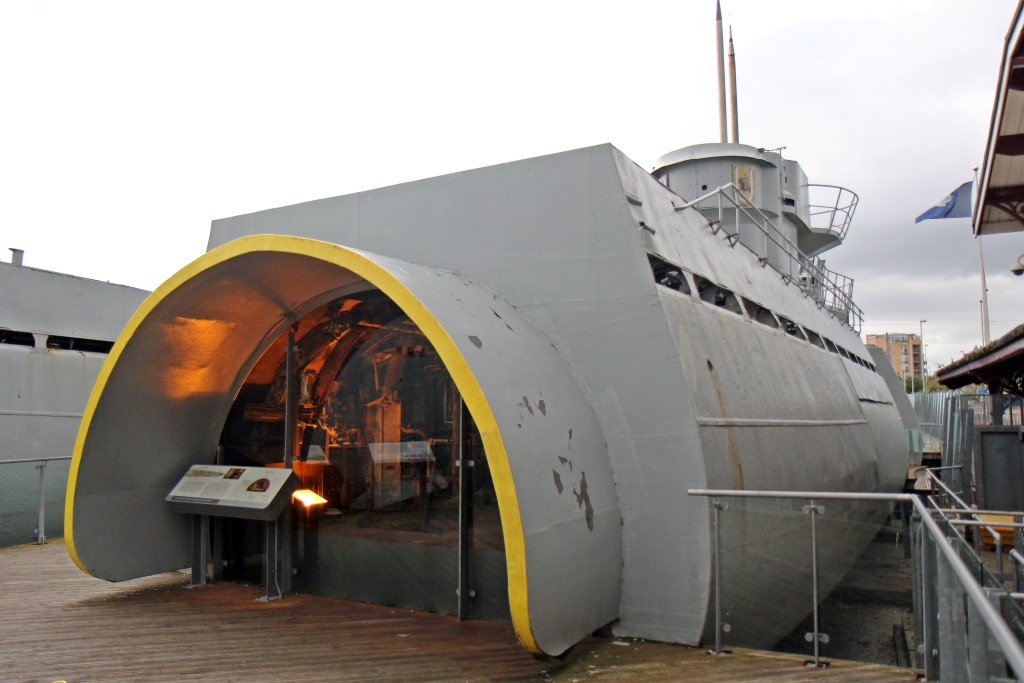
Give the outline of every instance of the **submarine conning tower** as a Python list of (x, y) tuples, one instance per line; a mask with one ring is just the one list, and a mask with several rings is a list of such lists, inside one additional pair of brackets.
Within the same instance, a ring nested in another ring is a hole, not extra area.
[(651, 174), (676, 194), (690, 201), (688, 205), (699, 209), (714, 223), (756, 254), (763, 263), (773, 267), (785, 276), (798, 280), (809, 294), (827, 306), (841, 319), (848, 319), (852, 302), (852, 280), (826, 269), (821, 254), (841, 244), (846, 236), (859, 200), (854, 192), (841, 186), (810, 184), (798, 161), (784, 159), (780, 149), (769, 150), (736, 143), (708, 143), (681, 148), (659, 158)]

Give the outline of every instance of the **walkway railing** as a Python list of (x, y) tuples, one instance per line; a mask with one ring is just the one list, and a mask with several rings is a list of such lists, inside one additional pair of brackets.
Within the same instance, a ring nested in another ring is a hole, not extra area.
[(45, 478), (47, 463), (55, 461), (60, 461), (71, 460), (71, 456), (56, 456), (54, 457), (30, 458), (24, 459), (4, 460), (0, 461), (0, 466), (5, 465), (32, 463), (37, 463), (35, 469), (39, 470), (38, 517), (38, 526), (35, 532), (36, 539), (35, 544), (46, 544), (45, 525)]
[(723, 221), (727, 203), (734, 215), (734, 224), (727, 233), (731, 239), (739, 240), (740, 216), (744, 216), (750, 224), (761, 232), (764, 240), (764, 254), (758, 254), (762, 265), (769, 264), (769, 245), (774, 244), (789, 260), (789, 269), (780, 271), (789, 281), (799, 278), (798, 283), (805, 292), (847, 326), (860, 333), (864, 313), (852, 300), (853, 279), (827, 269), (823, 260), (816, 257), (808, 257), (799, 250), (798, 246), (785, 236), (769, 218), (752, 204), (742, 190), (732, 182), (675, 208), (677, 212), (690, 208), (708, 208), (709, 200), (717, 198), (718, 221), (712, 221), (713, 230), (725, 229)]
[[(1024, 616), (1015, 599), (1021, 594), (1011, 592), (977, 559), (966, 562), (974, 553), (962, 535), (957, 519), (948, 517), (943, 510), (924, 503), (917, 495), (867, 493), (690, 489), (688, 494), (709, 497), (712, 505), (714, 529), (715, 654), (722, 654), (723, 620), (723, 579), (721, 517), (728, 508), (727, 499), (766, 499), (807, 501), (802, 510), (809, 518), (809, 562), (811, 566), (813, 630), (807, 637), (814, 645), (814, 666), (823, 666), (819, 644), (828, 641), (820, 629), (819, 561), (817, 519), (825, 514), (825, 501), (875, 502), (908, 506), (913, 512), (910, 524), (913, 564), (913, 597), (917, 642), (917, 663), (929, 681), (993, 681), (1018, 680), (1016, 672), (1024, 673), (1024, 649), (1019, 638), (1024, 631)], [(1024, 563), (1012, 555), (1015, 565)]]

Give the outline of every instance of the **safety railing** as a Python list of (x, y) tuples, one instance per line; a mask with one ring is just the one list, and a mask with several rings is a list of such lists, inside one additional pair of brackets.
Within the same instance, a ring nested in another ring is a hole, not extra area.
[(860, 334), (864, 313), (852, 300), (853, 279), (828, 269), (822, 259), (809, 257), (802, 253), (796, 244), (780, 232), (777, 226), (765, 214), (755, 207), (741, 189), (732, 182), (694, 200), (676, 207), (676, 212), (691, 208), (707, 208), (710, 200), (717, 199), (718, 220), (711, 220), (713, 230), (726, 229), (724, 223), (725, 211), (728, 205), (734, 216), (733, 224), (727, 234), (734, 243), (739, 240), (741, 216), (747, 219), (747, 223), (760, 231), (763, 237), (764, 254), (757, 254), (762, 265), (770, 265), (769, 254), (770, 245), (775, 245), (778, 252), (785, 254), (789, 268), (779, 270), (786, 280), (796, 280), (804, 291), (841, 322)]
[(808, 184), (809, 196), (809, 210), (812, 229), (828, 231), (837, 237), (840, 241), (845, 240), (859, 201), (858, 195), (850, 190), (840, 186), (820, 184)]
[[(777, 501), (806, 501), (800, 509), (808, 517), (810, 578), (812, 585), (810, 611), (813, 617), (813, 629), (806, 639), (813, 644), (813, 666), (824, 666), (819, 646), (830, 641), (820, 629), (819, 546), (821, 535), (818, 528), (825, 516), (826, 505), (880, 503), (905, 505), (911, 510), (909, 526), (913, 568), (912, 590), (917, 640), (917, 664), (929, 681), (992, 681), (1019, 680), (1017, 672), (1024, 672), (1024, 647), (1020, 644), (1024, 628), (1024, 614), (1017, 603), (1019, 591), (1007, 591), (1002, 581), (991, 573), (966, 541), (951, 517), (912, 494), (691, 489), (687, 493), (710, 498), (713, 524), (713, 553), (715, 654), (723, 654), (723, 559), (722, 516), (727, 513), (730, 499), (771, 499)], [(1011, 556), (1015, 571), (1024, 572), (1024, 555), (1014, 552)], [(747, 525), (753, 511), (743, 510)]]
[(1024, 591), (1024, 556), (1015, 549), (1012, 549), (1008, 554), (1011, 562), (1013, 589), (1016, 594)]
[(37, 527), (34, 531), (35, 544), (46, 544), (46, 469), (48, 463), (56, 461), (66, 461), (71, 460), (71, 456), (55, 456), (53, 457), (44, 457), (4, 460), (0, 461), (0, 466), (19, 464), (36, 463), (35, 467), (39, 472), (38, 483), (39, 487), (38, 494), (38, 520)]
[[(957, 520), (950, 522), (956, 526), (975, 526), (986, 530), (992, 536), (996, 553), (997, 568), (1000, 574), (1003, 570), (1002, 536), (992, 525), (988, 523), (980, 516), (981, 512), (969, 505), (941, 479), (937, 475), (935, 470), (960, 470), (956, 467), (942, 467), (930, 469), (926, 472), (926, 478), (934, 494), (928, 498), (929, 506), (944, 516), (955, 515)], [(972, 534), (973, 545), (976, 555), (981, 555), (980, 534)], [(1015, 513), (986, 513), (995, 514), (1013, 515)], [(964, 516), (969, 516), (970, 520), (959, 519)]]

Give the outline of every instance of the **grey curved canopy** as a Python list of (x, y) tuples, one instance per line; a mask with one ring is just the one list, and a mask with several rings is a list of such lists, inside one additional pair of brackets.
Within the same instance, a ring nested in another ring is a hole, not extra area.
[[(373, 288), (385, 293), (425, 332), (449, 371), (479, 429), (492, 471), (505, 541), (511, 613), (518, 637), (528, 649), (558, 654), (617, 615), (622, 567), (620, 517), (606, 446), (591, 407), (553, 344), (509, 303), (483, 285), (449, 272), (309, 239), (264, 235), (239, 239), (201, 256), (148, 297), (118, 340), (88, 404), (74, 456), (68, 490), (66, 540), (71, 556), (83, 570), (106, 580), (122, 580), (180, 568), (188, 564), (189, 526), (187, 518), (169, 511), (163, 497), (191, 464), (211, 461), (232, 400), (257, 358), (294, 318), (339, 295)], [(568, 461), (586, 502), (552, 481), (552, 472)]]

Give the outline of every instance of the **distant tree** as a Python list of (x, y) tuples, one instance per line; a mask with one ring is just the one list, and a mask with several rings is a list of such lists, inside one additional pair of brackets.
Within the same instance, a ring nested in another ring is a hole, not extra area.
[(920, 377), (912, 376), (904, 378), (905, 391), (908, 393), (918, 393), (922, 391), (922, 381)]
[(946, 391), (949, 389), (940, 383), (935, 375), (930, 375), (926, 377), (925, 390), (927, 392), (939, 392)]

